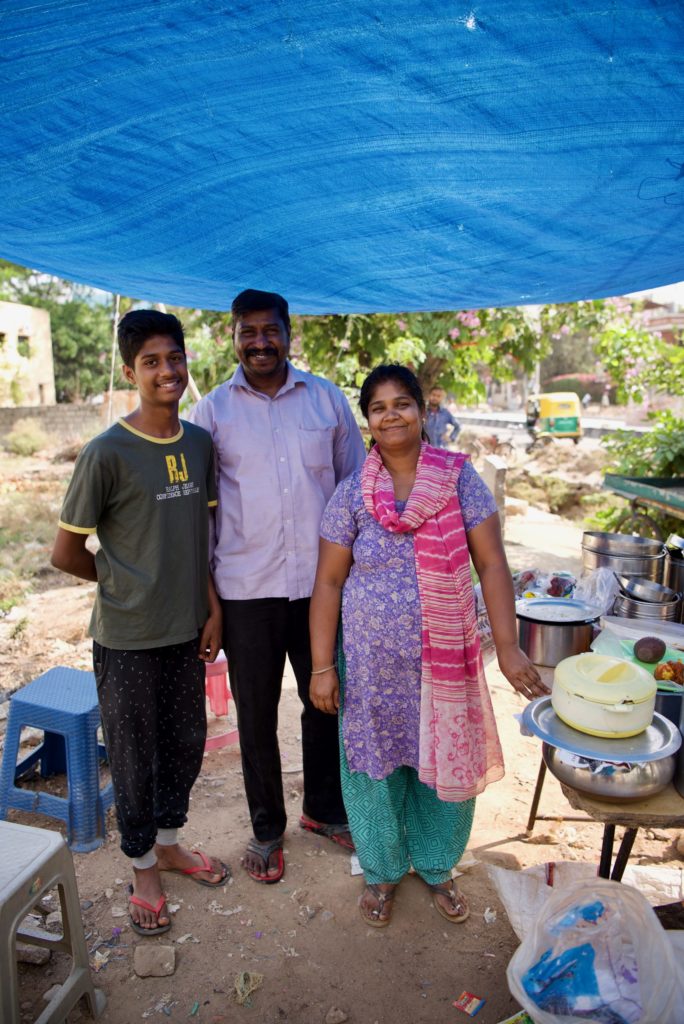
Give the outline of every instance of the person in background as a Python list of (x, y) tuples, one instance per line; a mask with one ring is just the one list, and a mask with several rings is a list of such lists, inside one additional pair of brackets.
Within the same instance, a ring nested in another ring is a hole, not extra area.
[[(221, 861), (179, 846), (177, 832), (187, 819), (191, 788), (201, 769), (206, 739), (205, 662), (215, 660), (221, 644), (221, 609), (209, 572), (209, 509), (216, 505), (215, 477), (211, 439), (205, 431), (178, 419), (179, 402), (188, 381), (183, 329), (175, 316), (154, 310), (133, 310), (123, 317), (117, 329), (125, 379), (138, 389), (139, 407), (89, 442), (80, 453), (64, 500), (51, 561), (56, 568), (98, 584), (90, 627), (98, 697), (124, 855), (131, 858), (135, 884), (128, 890), (131, 928), (143, 936), (160, 935), (171, 927), (159, 871), (175, 871), (207, 886), (222, 886), (230, 873)], [(96, 555), (85, 546), (88, 535), (96, 533), (101, 546)]]
[(223, 640), (237, 715), (245, 787), (253, 831), (242, 862), (252, 879), (268, 884), (277, 882), (284, 873), (283, 838), (286, 816), (277, 732), (279, 703), (286, 655), (292, 664), (303, 708), (301, 723), (304, 777), (301, 827), (352, 849), (340, 785), (337, 722), (314, 706), (309, 699), (311, 669), (308, 615), (318, 550), (318, 531), (322, 513), (337, 484), (361, 465), (365, 452), (360, 432), (343, 393), (331, 382), (296, 369), (289, 361), (290, 321), (287, 301), (276, 293), (245, 289), (231, 304), (234, 349), (240, 364), (232, 377), (198, 402), (190, 417), (212, 435), (217, 459), (219, 503), (212, 568), (223, 611)]
[(503, 775), (503, 758), (480, 655), (470, 557), (478, 574), (491, 624), (500, 669), (513, 688), (529, 699), (548, 693), (536, 669), (518, 646), (512, 578), (503, 549), (499, 518), (494, 500), (465, 455), (427, 445), (422, 438), (424, 401), (417, 378), (405, 366), (378, 366), (364, 381), (359, 401), (374, 442), (363, 467), (338, 486), (322, 518), (319, 562), (311, 604), (312, 675), (311, 698), (315, 706), (332, 716), (339, 712), (342, 741), (342, 786), (351, 832), (367, 884), (359, 903), (364, 923), (378, 928), (389, 924), (395, 890), (411, 866), (430, 888), (435, 908), (450, 923), (463, 922), (470, 915), (467, 900), (452, 880), (452, 869), (465, 851), (471, 829), (476, 795)]
[(436, 386), (431, 389), (429, 393), (427, 412), (425, 420), (425, 428), (430, 442), (434, 447), (445, 448), (455, 441), (460, 431), (460, 425), (455, 418), (444, 404), (445, 398), (445, 392), (443, 388)]

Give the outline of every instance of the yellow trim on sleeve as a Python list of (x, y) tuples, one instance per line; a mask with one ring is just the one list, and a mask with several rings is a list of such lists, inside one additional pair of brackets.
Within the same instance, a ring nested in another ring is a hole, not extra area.
[(58, 522), (59, 527), (73, 533), (80, 534), (96, 534), (96, 527), (80, 527), (65, 523), (61, 519)]
[(175, 443), (183, 437), (184, 432), (182, 422), (178, 432), (175, 436), (168, 438), (155, 437), (147, 434), (133, 427), (122, 418), (120, 418), (117, 423), (135, 435), (154, 443), (163, 445)]
[(210, 500), (208, 503), (208, 507), (216, 507), (218, 504), (218, 500)]

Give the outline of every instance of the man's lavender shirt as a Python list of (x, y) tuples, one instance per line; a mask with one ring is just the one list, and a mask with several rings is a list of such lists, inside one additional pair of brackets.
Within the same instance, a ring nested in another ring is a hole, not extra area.
[(286, 382), (273, 398), (251, 388), (240, 365), (232, 378), (201, 399), (188, 418), (211, 433), (216, 453), (218, 488), (215, 547), (212, 563), (214, 582), (222, 599), (243, 600), (280, 596), (293, 600), (311, 596), (318, 555), (319, 525), (325, 508), (337, 485), (362, 465), (366, 454), (361, 435), (345, 396), (332, 382), (297, 369), (289, 361)]

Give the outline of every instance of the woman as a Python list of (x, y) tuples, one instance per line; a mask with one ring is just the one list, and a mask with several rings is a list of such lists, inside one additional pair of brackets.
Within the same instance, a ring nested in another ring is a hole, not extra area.
[[(502, 672), (515, 689), (530, 699), (548, 693), (536, 670), (517, 646), (512, 580), (504, 552), (497, 510), (492, 496), (463, 454), (433, 448), (422, 441), (425, 404), (417, 378), (403, 366), (376, 367), (363, 384), (359, 401), (374, 443), (362, 468), (338, 486), (323, 516), (318, 569), (310, 610), (313, 666), (310, 694), (316, 708), (341, 717), (342, 786), (350, 827), (367, 883), (359, 907), (365, 923), (379, 928), (388, 925), (396, 886), (412, 864), (431, 889), (436, 908), (449, 922), (463, 922), (469, 914), (468, 902), (453, 884), (450, 872), (465, 851), (472, 823), (475, 796), (503, 774), (503, 761), (479, 652), (470, 557), (480, 578)], [(336, 665), (335, 650), (341, 607), (342, 641)]]

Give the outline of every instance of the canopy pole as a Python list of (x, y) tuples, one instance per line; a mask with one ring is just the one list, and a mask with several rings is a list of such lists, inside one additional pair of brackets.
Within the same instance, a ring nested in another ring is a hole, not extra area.
[(116, 293), (114, 297), (113, 325), (112, 332), (112, 342), (110, 366), (109, 392), (108, 401), (107, 426), (111, 426), (113, 410), (113, 387), (117, 342), (117, 332), (120, 308), (120, 294)]

